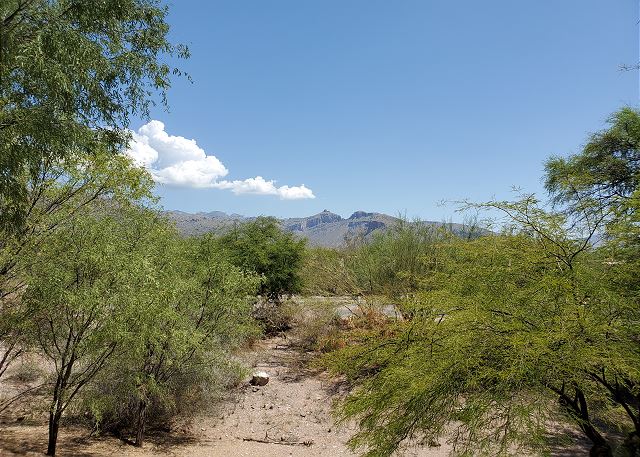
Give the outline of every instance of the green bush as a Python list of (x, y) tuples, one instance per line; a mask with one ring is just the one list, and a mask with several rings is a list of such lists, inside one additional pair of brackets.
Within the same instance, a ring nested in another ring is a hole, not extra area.
[(295, 239), (292, 234), (284, 232), (280, 227), (277, 220), (273, 218), (259, 217), (253, 221), (245, 223), (235, 227), (228, 233), (219, 238), (219, 242), (231, 263), (249, 272), (253, 272), (263, 277), (263, 281), (260, 287), (260, 293), (270, 299), (278, 299), (285, 294), (294, 294), (301, 291), (302, 285), (300, 274), (300, 269), (303, 259), (306, 241), (302, 239)]
[(188, 417), (223, 395), (225, 389), (237, 382), (242, 374), (241, 366), (231, 361), (231, 352), (258, 333), (258, 327), (252, 317), (252, 308), (260, 281), (256, 275), (247, 273), (225, 261), (216, 240), (212, 236), (182, 240), (174, 233), (161, 233), (148, 247), (152, 276), (147, 276), (138, 297), (139, 316), (145, 321), (130, 345), (101, 376), (86, 401), (90, 406), (98, 426), (125, 434), (134, 433), (136, 445), (142, 445), (146, 427), (168, 427), (175, 419)]
[[(192, 358), (189, 363), (177, 367), (170, 377), (158, 385), (153, 386), (147, 381), (147, 404), (145, 414), (145, 430), (170, 430), (177, 424), (189, 421), (197, 415), (213, 411), (231, 388), (237, 386), (247, 374), (245, 366), (230, 358), (228, 353), (219, 353), (209, 352)], [(96, 380), (83, 395), (79, 410), (89, 412), (91, 426), (98, 432), (110, 432), (127, 439), (137, 435), (140, 394), (139, 390), (140, 380), (138, 371), (127, 361), (121, 361), (125, 366), (112, 367)]]
[(625, 108), (611, 117), (611, 128), (593, 135), (580, 154), (547, 162), (547, 186), (556, 207), (539, 202), (533, 195), (523, 195), (519, 200), (466, 205), (502, 215), (503, 233), (476, 238), (440, 237), (426, 241), (411, 230), (383, 236), (363, 248), (355, 268), (373, 287), (391, 286), (392, 290), (411, 290), (403, 305), (409, 320), (350, 339), (350, 344), (325, 358), (331, 369), (347, 377), (353, 388), (339, 408), (343, 420), (355, 420), (360, 427), (349, 443), (370, 456), (392, 456), (407, 438), (429, 443), (453, 432), (454, 452), (460, 455), (520, 455), (533, 452), (548, 453), (548, 424), (569, 421), (592, 443), (591, 456), (636, 456), (640, 454), (640, 372), (638, 287), (640, 199), (640, 111)]
[(319, 295), (323, 296), (332, 295), (350, 295), (360, 293), (360, 287), (356, 281), (353, 273), (349, 267), (349, 259), (350, 253), (345, 250), (341, 250), (318, 247), (314, 247), (306, 250), (300, 273), (303, 285), (302, 290), (303, 294), (308, 295)]
[(418, 221), (411, 221), (402, 220), (388, 231), (376, 234), (371, 242), (362, 245), (351, 251), (348, 260), (348, 265), (360, 289), (368, 294), (384, 294), (390, 296), (400, 296), (417, 290), (419, 283), (424, 276), (438, 264), (438, 256), (437, 243), (441, 240), (455, 235), (443, 227), (438, 227)]

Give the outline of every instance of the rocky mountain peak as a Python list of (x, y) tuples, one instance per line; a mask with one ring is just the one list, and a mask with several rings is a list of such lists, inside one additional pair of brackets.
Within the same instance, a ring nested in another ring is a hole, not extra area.
[(374, 213), (370, 212), (367, 212), (359, 210), (360, 211), (356, 211), (347, 219), (354, 220), (352, 219), (357, 219), (365, 217), (370, 217), (374, 216)]
[(341, 216), (326, 210), (323, 211), (306, 219), (306, 227), (309, 228), (322, 224), (337, 222), (343, 220)]

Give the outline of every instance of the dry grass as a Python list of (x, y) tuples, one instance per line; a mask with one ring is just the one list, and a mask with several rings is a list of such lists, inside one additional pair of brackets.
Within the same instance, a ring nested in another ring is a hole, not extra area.
[(288, 306), (292, 316), (291, 321), (292, 330), (291, 337), (295, 339), (295, 344), (307, 351), (317, 351), (325, 353), (340, 349), (348, 345), (353, 331), (370, 330), (382, 328), (388, 325), (394, 319), (384, 313), (384, 308), (387, 301), (381, 297), (368, 297), (366, 300), (360, 297), (342, 296), (344, 297), (305, 297), (295, 298)]

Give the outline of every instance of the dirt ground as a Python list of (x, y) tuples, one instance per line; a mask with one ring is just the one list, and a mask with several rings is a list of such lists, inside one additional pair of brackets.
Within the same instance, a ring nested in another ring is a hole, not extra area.
[[(330, 413), (332, 402), (336, 395), (337, 384), (321, 373), (306, 368), (307, 355), (289, 345), (290, 341), (283, 337), (275, 337), (257, 343), (252, 352), (246, 354), (247, 362), (258, 370), (267, 372), (270, 376), (270, 382), (264, 387), (254, 387), (245, 382), (220, 408), (217, 414), (196, 419), (189, 428), (167, 434), (151, 434), (143, 448), (139, 449), (112, 437), (90, 437), (88, 429), (68, 425), (61, 428), (58, 449), (58, 456), (132, 456), (141, 457), (166, 455), (191, 457), (294, 456), (355, 456), (345, 444), (353, 430), (349, 427), (337, 427)], [(0, 456), (34, 456), (44, 454), (47, 439), (46, 414), (17, 408), (12, 417), (0, 424)], [(450, 448), (444, 443), (440, 447), (410, 449), (405, 455), (413, 457), (435, 457), (448, 455)]]
[[(341, 395), (341, 385), (323, 373), (310, 369), (308, 362), (314, 354), (304, 352), (295, 342), (295, 336), (285, 334), (257, 342), (251, 350), (242, 354), (243, 361), (255, 370), (267, 372), (270, 376), (269, 384), (261, 387), (254, 387), (245, 382), (211, 413), (195, 419), (187, 426), (177, 426), (169, 432), (149, 432), (143, 448), (137, 448), (119, 439), (109, 436), (91, 436), (90, 431), (83, 427), (65, 424), (61, 427), (58, 444), (58, 456), (104, 457), (111, 456), (136, 457), (167, 456), (202, 457), (285, 456), (308, 456), (337, 457), (354, 455), (345, 444), (355, 429), (350, 426), (337, 427), (331, 412), (332, 402)], [(0, 417), (0, 457), (42, 455), (46, 449), (47, 431), (47, 414), (41, 402), (20, 401), (13, 405), (8, 415), (6, 410)], [(557, 435), (570, 438), (553, 452), (554, 457), (588, 455), (588, 445), (575, 432), (565, 428)], [(409, 457), (443, 457), (449, 455), (452, 447), (443, 439), (437, 447), (414, 446), (404, 450), (403, 455)], [(25, 386), (25, 380), (18, 381), (15, 376), (6, 376), (0, 383), (0, 395), (8, 395)]]

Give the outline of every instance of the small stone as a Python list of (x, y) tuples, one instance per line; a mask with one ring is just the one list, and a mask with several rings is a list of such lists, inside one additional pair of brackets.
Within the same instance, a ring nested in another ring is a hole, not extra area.
[(254, 372), (250, 381), (250, 384), (256, 386), (262, 386), (266, 385), (269, 381), (270, 377), (266, 372), (262, 371), (256, 371), (258, 372)]

